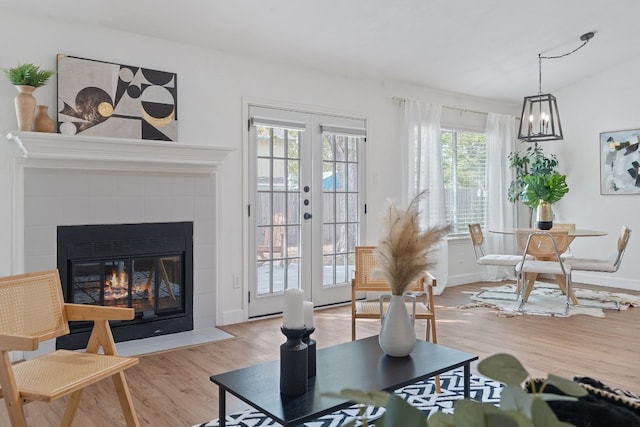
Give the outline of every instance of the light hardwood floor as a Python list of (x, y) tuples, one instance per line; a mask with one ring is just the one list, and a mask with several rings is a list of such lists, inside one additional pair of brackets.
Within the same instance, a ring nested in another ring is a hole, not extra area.
[[(640, 392), (640, 307), (618, 312), (608, 311), (605, 319), (583, 316), (559, 318), (531, 316), (500, 318), (492, 310), (484, 308), (460, 309), (456, 307), (469, 301), (467, 296), (460, 291), (476, 290), (480, 283), (449, 288), (436, 298), (438, 340), (441, 344), (476, 354), (481, 358), (499, 352), (507, 352), (519, 358), (533, 376), (545, 376), (549, 372), (566, 377), (585, 375), (599, 379), (610, 385)], [(279, 330), (282, 318), (273, 318), (232, 325), (221, 328), (237, 337), (230, 340), (142, 356), (139, 364), (126, 372), (141, 425), (159, 427), (186, 427), (218, 417), (218, 388), (208, 380), (210, 375), (277, 359), (283, 338)], [(111, 381), (104, 381), (85, 390), (74, 426), (99, 427), (124, 425)], [(315, 311), (315, 336), (319, 348), (349, 341), (351, 334), (349, 306)], [(27, 418), (30, 426), (46, 427), (59, 425), (65, 402), (56, 402), (52, 405), (37, 402), (26, 405)], [(378, 320), (358, 320), (358, 338), (373, 335), (379, 331)], [(245, 408), (244, 404), (230, 397), (227, 403), (230, 411)], [(5, 405), (0, 410), (0, 426), (9, 426)], [(424, 336), (424, 322), (418, 322), (416, 329), (419, 337)]]

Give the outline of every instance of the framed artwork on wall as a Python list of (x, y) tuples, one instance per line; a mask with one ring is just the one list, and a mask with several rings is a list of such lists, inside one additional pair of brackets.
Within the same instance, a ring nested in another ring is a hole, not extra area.
[(600, 180), (601, 184), (601, 194), (640, 194), (640, 151), (638, 148), (640, 144), (640, 129), (627, 130), (604, 132), (600, 134), (600, 144), (601, 166)]
[(144, 68), (58, 54), (57, 59), (58, 101), (58, 129), (61, 134), (114, 137), (149, 140), (178, 141), (177, 90), (177, 74)]

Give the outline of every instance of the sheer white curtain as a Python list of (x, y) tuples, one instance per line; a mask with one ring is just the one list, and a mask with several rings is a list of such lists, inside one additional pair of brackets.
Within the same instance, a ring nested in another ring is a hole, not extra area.
[[(440, 124), (442, 105), (428, 103), (423, 101), (407, 100), (404, 104), (404, 128), (408, 149), (408, 201), (421, 191), (428, 189), (428, 194), (424, 197), (420, 206), (422, 222), (422, 227), (426, 228), (446, 223), (444, 186), (443, 181)], [(433, 257), (437, 260), (437, 264), (431, 272), (437, 280), (437, 286), (433, 291), (439, 295), (444, 289), (448, 280), (448, 246), (445, 238), (434, 253)]]
[[(516, 210), (515, 205), (507, 200), (507, 191), (511, 181), (513, 173), (508, 163), (508, 156), (515, 148), (515, 116), (493, 113), (489, 113), (486, 126), (486, 175), (487, 189), (486, 212), (485, 248), (488, 253), (504, 253), (508, 254), (517, 253), (513, 236), (487, 232), (492, 229), (516, 228)], [(506, 278), (513, 278), (513, 269), (509, 267), (497, 267), (491, 266), (488, 270), (488, 280), (500, 280)]]

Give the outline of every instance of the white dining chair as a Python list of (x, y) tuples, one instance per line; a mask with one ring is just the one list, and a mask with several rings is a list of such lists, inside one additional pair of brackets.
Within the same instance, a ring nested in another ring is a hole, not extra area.
[(620, 266), (630, 238), (631, 232), (630, 228), (626, 226), (622, 226), (617, 242), (617, 254), (610, 259), (593, 259), (573, 257), (568, 258), (565, 260), (565, 264), (570, 264), (572, 271), (580, 271), (603, 272), (612, 273), (617, 272)]
[[(498, 266), (514, 268), (515, 273), (515, 267), (522, 258), (520, 255), (498, 254), (486, 254), (483, 247), (484, 237), (480, 223), (473, 223), (468, 225), (471, 239), (477, 264), (488, 266)], [(499, 298), (497, 299), (512, 300), (517, 300), (520, 295), (521, 288), (517, 286), (515, 297), (509, 296), (509, 298)], [(478, 295), (482, 294), (485, 291), (481, 291)]]
[(560, 276), (564, 281), (564, 289), (562, 289), (566, 295), (566, 306), (563, 313), (544, 312), (548, 314), (561, 314), (568, 315), (573, 295), (571, 284), (571, 266), (560, 256), (569, 244), (568, 231), (558, 231), (553, 233), (545, 231), (518, 230), (516, 234), (519, 246), (523, 247), (523, 254), (515, 268), (517, 274), (518, 288), (523, 289), (522, 296), (518, 309), (520, 311), (524, 311), (524, 306), (527, 301), (535, 283), (538, 274), (550, 274), (555, 276), (559, 282)]
[(483, 247), (484, 237), (480, 223), (474, 223), (468, 225), (469, 230), (477, 263), (481, 265), (507, 266), (514, 267), (523, 258), (519, 255), (497, 254), (485, 254)]

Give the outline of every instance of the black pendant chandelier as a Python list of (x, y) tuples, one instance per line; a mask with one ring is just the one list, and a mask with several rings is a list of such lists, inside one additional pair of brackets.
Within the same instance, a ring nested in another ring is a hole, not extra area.
[(555, 59), (567, 56), (575, 52), (588, 43), (588, 41), (594, 37), (594, 32), (590, 32), (582, 35), (580, 39), (583, 43), (575, 49), (565, 54), (556, 56), (543, 56), (538, 53), (539, 63), (539, 90), (537, 95), (524, 97), (524, 101), (522, 111), (518, 135), (518, 139), (529, 142), (535, 142), (555, 140), (563, 140), (563, 134), (557, 104), (556, 97), (549, 93), (545, 94), (542, 93), (542, 78), (541, 67), (542, 59)]

